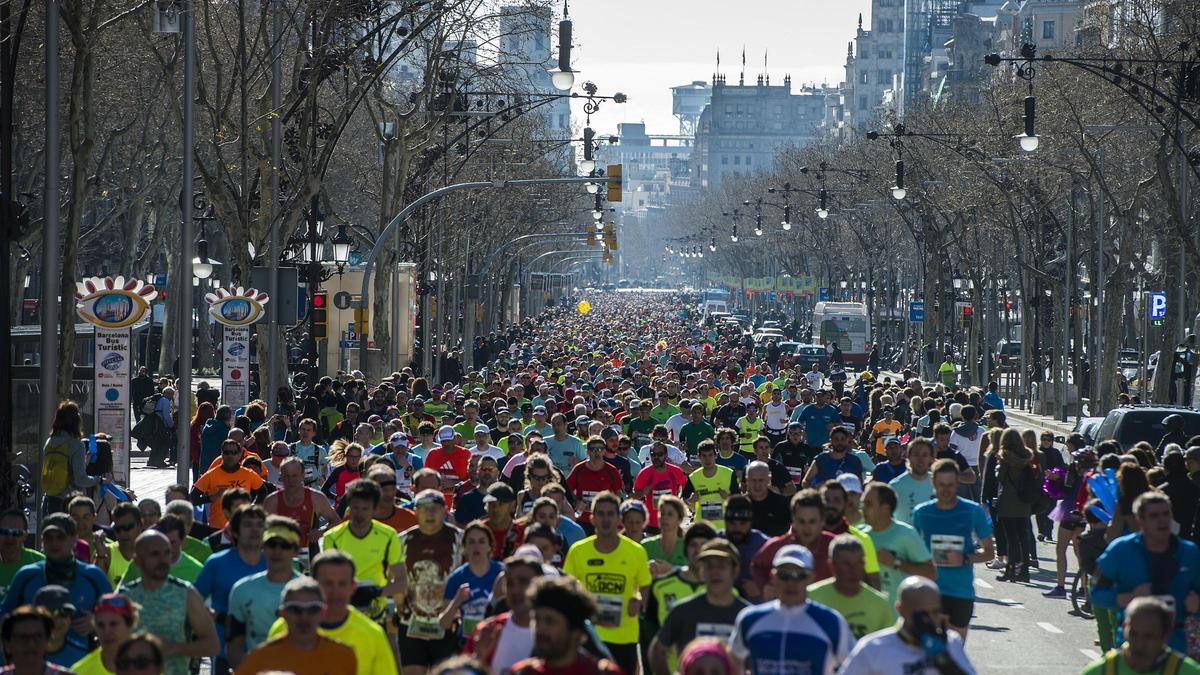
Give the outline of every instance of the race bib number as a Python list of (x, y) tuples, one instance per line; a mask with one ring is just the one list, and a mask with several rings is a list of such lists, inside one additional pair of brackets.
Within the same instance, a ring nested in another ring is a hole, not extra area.
[(712, 500), (708, 501), (702, 501), (699, 503), (700, 509), (700, 519), (713, 521), (722, 519), (723, 515), (724, 505), (722, 501), (718, 500)]
[(961, 567), (965, 555), (964, 550), (965, 541), (964, 537), (958, 535), (934, 534), (931, 538), (931, 552), (933, 561), (936, 566)]
[(595, 596), (598, 610), (596, 624), (603, 626), (616, 626), (620, 625), (624, 609), (624, 597), (619, 595), (597, 594)]
[(408, 637), (426, 640), (441, 640), (444, 636), (444, 630), (437, 621), (424, 618), (419, 618), (414, 616), (410, 621), (407, 633)]
[(733, 637), (734, 625), (730, 624), (714, 623), (706, 623), (702, 622), (696, 624), (695, 633), (695, 638), (710, 637), (718, 639), (722, 641), (727, 641)]

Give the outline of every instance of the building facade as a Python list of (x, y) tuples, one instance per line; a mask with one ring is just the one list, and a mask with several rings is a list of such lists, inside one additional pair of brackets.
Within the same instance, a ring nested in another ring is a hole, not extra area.
[(771, 169), (776, 155), (787, 146), (803, 147), (819, 139), (825, 131), (827, 95), (838, 93), (838, 88), (806, 86), (794, 94), (790, 77), (785, 77), (782, 85), (771, 85), (768, 76), (759, 76), (754, 84), (728, 84), (723, 75), (715, 75), (713, 81), (711, 99), (697, 122), (693, 160), (695, 184), (700, 190), (716, 188), (728, 177), (750, 174)]
[(862, 15), (860, 15), (856, 34), (848, 49), (843, 88), (845, 120), (852, 129), (866, 129), (874, 120), (882, 107), (891, 106), (903, 76), (905, 0), (872, 0), (869, 29), (864, 28)]

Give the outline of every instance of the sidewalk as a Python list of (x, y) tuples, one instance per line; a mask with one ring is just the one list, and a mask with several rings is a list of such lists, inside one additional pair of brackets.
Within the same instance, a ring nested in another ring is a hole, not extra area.
[(1066, 436), (1072, 434), (1078, 418), (1069, 417), (1067, 422), (1063, 422), (1057, 418), (1033, 413), (1023, 409), (1013, 407), (1009, 407), (1004, 410), (1010, 426), (1030, 426), (1049, 430), (1057, 435)]
[(131, 458), (130, 485), (139, 500), (151, 497), (164, 506), (164, 495), (167, 487), (176, 482), (176, 471), (174, 467), (162, 469), (149, 468), (145, 467), (146, 457), (136, 455)]

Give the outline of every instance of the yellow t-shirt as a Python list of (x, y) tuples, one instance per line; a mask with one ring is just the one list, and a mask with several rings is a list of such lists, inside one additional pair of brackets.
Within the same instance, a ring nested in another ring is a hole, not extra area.
[(76, 675), (114, 675), (113, 671), (108, 670), (104, 664), (101, 655), (101, 648), (96, 648), (74, 664), (70, 669)]
[[(395, 659), (387, 637), (382, 627), (354, 608), (349, 608), (349, 615), (341, 624), (331, 627), (322, 624), (318, 629), (319, 635), (341, 643), (351, 648), (357, 659), (356, 675), (398, 675)], [(271, 626), (269, 639), (285, 634), (287, 628), (285, 620), (281, 617)]]
[(594, 535), (579, 541), (570, 548), (563, 566), (563, 571), (579, 580), (586, 589), (594, 595), (598, 608), (594, 623), (599, 636), (605, 643), (620, 644), (636, 644), (639, 638), (639, 618), (628, 614), (629, 601), (652, 582), (645, 548), (621, 535), (617, 548), (610, 553), (602, 554), (597, 550)]
[(115, 541), (108, 542), (109, 554), (109, 562), (107, 571), (107, 575), (114, 588), (117, 587), (132, 563), (132, 560), (124, 558), (120, 551), (119, 543)]
[(705, 476), (703, 467), (696, 469), (689, 474), (688, 481), (697, 498), (699, 507), (695, 514), (697, 521), (702, 520), (707, 521), (719, 531), (724, 528), (724, 500), (720, 494), (722, 490), (732, 494), (733, 471), (728, 466), (716, 465), (716, 473), (711, 477)]
[[(379, 521), (372, 521), (370, 530), (366, 537), (358, 538), (350, 529), (350, 521), (347, 520), (325, 533), (322, 539), (322, 550), (339, 550), (344, 552), (354, 560), (357, 580), (382, 587), (388, 585), (387, 570), (401, 561), (402, 546), (395, 529)], [(381, 597), (372, 602), (371, 615), (377, 617), (383, 610), (386, 604), (386, 599)]]
[(855, 526), (849, 526), (848, 533), (853, 535), (859, 540), (863, 547), (864, 553), (864, 567), (867, 574), (876, 574), (880, 573), (880, 569), (878, 561), (876, 549), (870, 537)]

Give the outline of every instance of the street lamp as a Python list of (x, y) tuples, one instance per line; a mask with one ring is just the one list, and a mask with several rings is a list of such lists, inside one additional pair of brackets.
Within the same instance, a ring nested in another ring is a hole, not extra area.
[(353, 244), (353, 240), (349, 235), (345, 224), (339, 224), (337, 231), (331, 242), (332, 242), (334, 262), (338, 267), (340, 273), (348, 263)]
[(825, 188), (821, 188), (819, 192), (819, 207), (816, 212), (820, 219), (827, 219), (829, 215), (829, 212), (827, 204), (827, 192)]
[(715, 236), (711, 237), (709, 246), (710, 252), (715, 252), (717, 249), (715, 240)]
[(570, 66), (572, 41), (572, 22), (569, 18), (567, 5), (564, 0), (564, 10), (563, 19), (558, 23), (559, 37), (558, 70), (551, 70), (551, 80), (554, 87), (560, 91), (566, 91), (572, 89), (574, 82), (574, 74)]
[(905, 200), (907, 192), (904, 186), (905, 174), (905, 167), (904, 160), (898, 159), (895, 163), (895, 174), (896, 180), (895, 184), (892, 188), (892, 197), (898, 201)]
[(1035, 130), (1036, 110), (1036, 98), (1032, 95), (1027, 95), (1024, 100), (1025, 107), (1024, 120), (1024, 133), (1015, 136), (1019, 143), (1020, 149), (1028, 154), (1037, 151), (1040, 143), (1040, 140)]
[(781, 225), (782, 229), (786, 231), (791, 229), (792, 225), (791, 220), (791, 213), (790, 204), (786, 204), (784, 208), (784, 216)]

